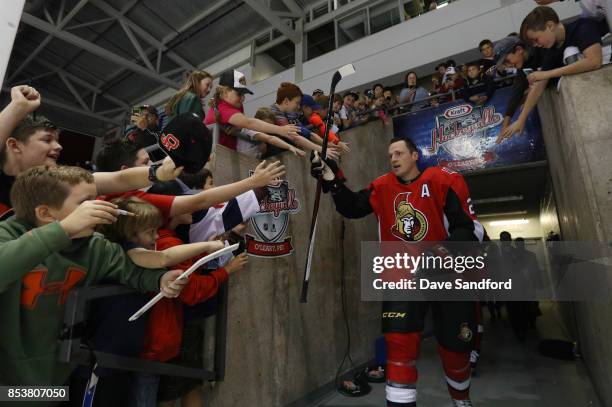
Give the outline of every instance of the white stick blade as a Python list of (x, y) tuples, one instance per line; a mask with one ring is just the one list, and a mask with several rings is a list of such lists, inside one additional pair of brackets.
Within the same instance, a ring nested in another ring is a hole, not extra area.
[(340, 74), (342, 78), (344, 78), (355, 73), (355, 69), (353, 65), (354, 64), (347, 64), (339, 69), (338, 71)]
[[(206, 256), (200, 259), (178, 277), (177, 280), (183, 278), (187, 278), (200, 267), (206, 263), (223, 255), (226, 253), (231, 252), (235, 250), (240, 246), (237, 242), (236, 244), (229, 246), (225, 247)], [(137, 319), (141, 316), (163, 298), (163, 295), (161, 291), (147, 303), (131, 316), (130, 315), (129, 321), (131, 322)]]

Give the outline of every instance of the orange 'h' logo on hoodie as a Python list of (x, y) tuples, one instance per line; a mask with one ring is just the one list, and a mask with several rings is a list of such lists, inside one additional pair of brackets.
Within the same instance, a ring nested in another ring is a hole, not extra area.
[(21, 305), (30, 310), (34, 309), (40, 295), (53, 294), (61, 294), (57, 305), (63, 305), (66, 301), (68, 295), (71, 289), (81, 280), (85, 277), (86, 273), (76, 268), (70, 267), (67, 271), (64, 281), (46, 283), (46, 279), (48, 271), (47, 269), (33, 270), (23, 277), (22, 282)]

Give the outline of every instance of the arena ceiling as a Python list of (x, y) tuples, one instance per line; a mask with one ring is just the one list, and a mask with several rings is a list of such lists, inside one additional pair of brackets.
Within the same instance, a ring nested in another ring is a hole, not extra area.
[[(469, 187), (472, 199), (481, 222), (511, 218), (523, 218), (539, 217), (542, 197), (550, 181), (548, 165), (546, 161), (542, 161), (495, 169), (489, 169), (468, 174), (465, 177)], [(493, 240), (499, 236), (491, 236)]]
[(132, 104), (167, 87), (178, 88), (186, 71), (206, 66), (238, 49), (263, 31), (275, 29), (289, 39), (297, 37), (293, 22), (303, 17), (306, 8), (319, 0), (172, 0), (27, 0), (3, 85), (4, 100), (11, 86), (27, 83), (38, 88), (44, 96), (42, 111), (61, 126), (94, 135), (101, 136), (109, 129), (122, 124), (120, 117), (128, 112)]

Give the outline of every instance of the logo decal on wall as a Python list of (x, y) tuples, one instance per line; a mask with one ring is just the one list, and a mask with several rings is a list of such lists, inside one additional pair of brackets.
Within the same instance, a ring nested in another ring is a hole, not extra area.
[(250, 222), (256, 236), (246, 234), (247, 253), (261, 257), (279, 257), (288, 255), (292, 253), (293, 249), (291, 236), (285, 236), (290, 219), (290, 215), (298, 212), (300, 206), (299, 201), (296, 197), (296, 193), (295, 189), (290, 187), (289, 182), (285, 180), (280, 180), (272, 185), (268, 185), (268, 195), (260, 205), (260, 212), (252, 218)]
[[(482, 106), (473, 105), (460, 100), (425, 109), (418, 110), (393, 117), (394, 136), (399, 137), (410, 137), (419, 150), (419, 168), (423, 170), (431, 166), (445, 166), (459, 172), (467, 172), (481, 169), (500, 167), (543, 160), (546, 156), (539, 116), (535, 110), (528, 116), (523, 133), (505, 140), (501, 143), (496, 142), (502, 130), (503, 114), (512, 96), (512, 90), (509, 86), (495, 90), (495, 94)], [(514, 118), (520, 114), (516, 111)]]
[(431, 154), (436, 155), (441, 148), (445, 150), (455, 159), (442, 161), (438, 164), (460, 171), (469, 168), (481, 166), (483, 162), (494, 160), (495, 155), (490, 144), (491, 139), (486, 137), (487, 131), (496, 127), (503, 121), (502, 115), (496, 112), (494, 106), (481, 106), (473, 107), (468, 104), (450, 107), (440, 115), (436, 116), (436, 127), (431, 130), (431, 143), (427, 150)]

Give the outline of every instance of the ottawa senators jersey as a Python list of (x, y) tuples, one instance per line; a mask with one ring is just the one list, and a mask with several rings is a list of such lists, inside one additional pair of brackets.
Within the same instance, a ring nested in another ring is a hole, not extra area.
[(451, 240), (462, 241), (477, 240), (482, 241), (484, 230), (482, 226), (477, 220), (474, 212), (466, 183), (461, 175), (449, 169), (440, 167), (429, 167), (419, 177), (408, 184), (404, 184), (392, 173), (388, 173), (373, 181), (369, 187), (369, 203), (379, 222), (381, 241), (436, 241)]

